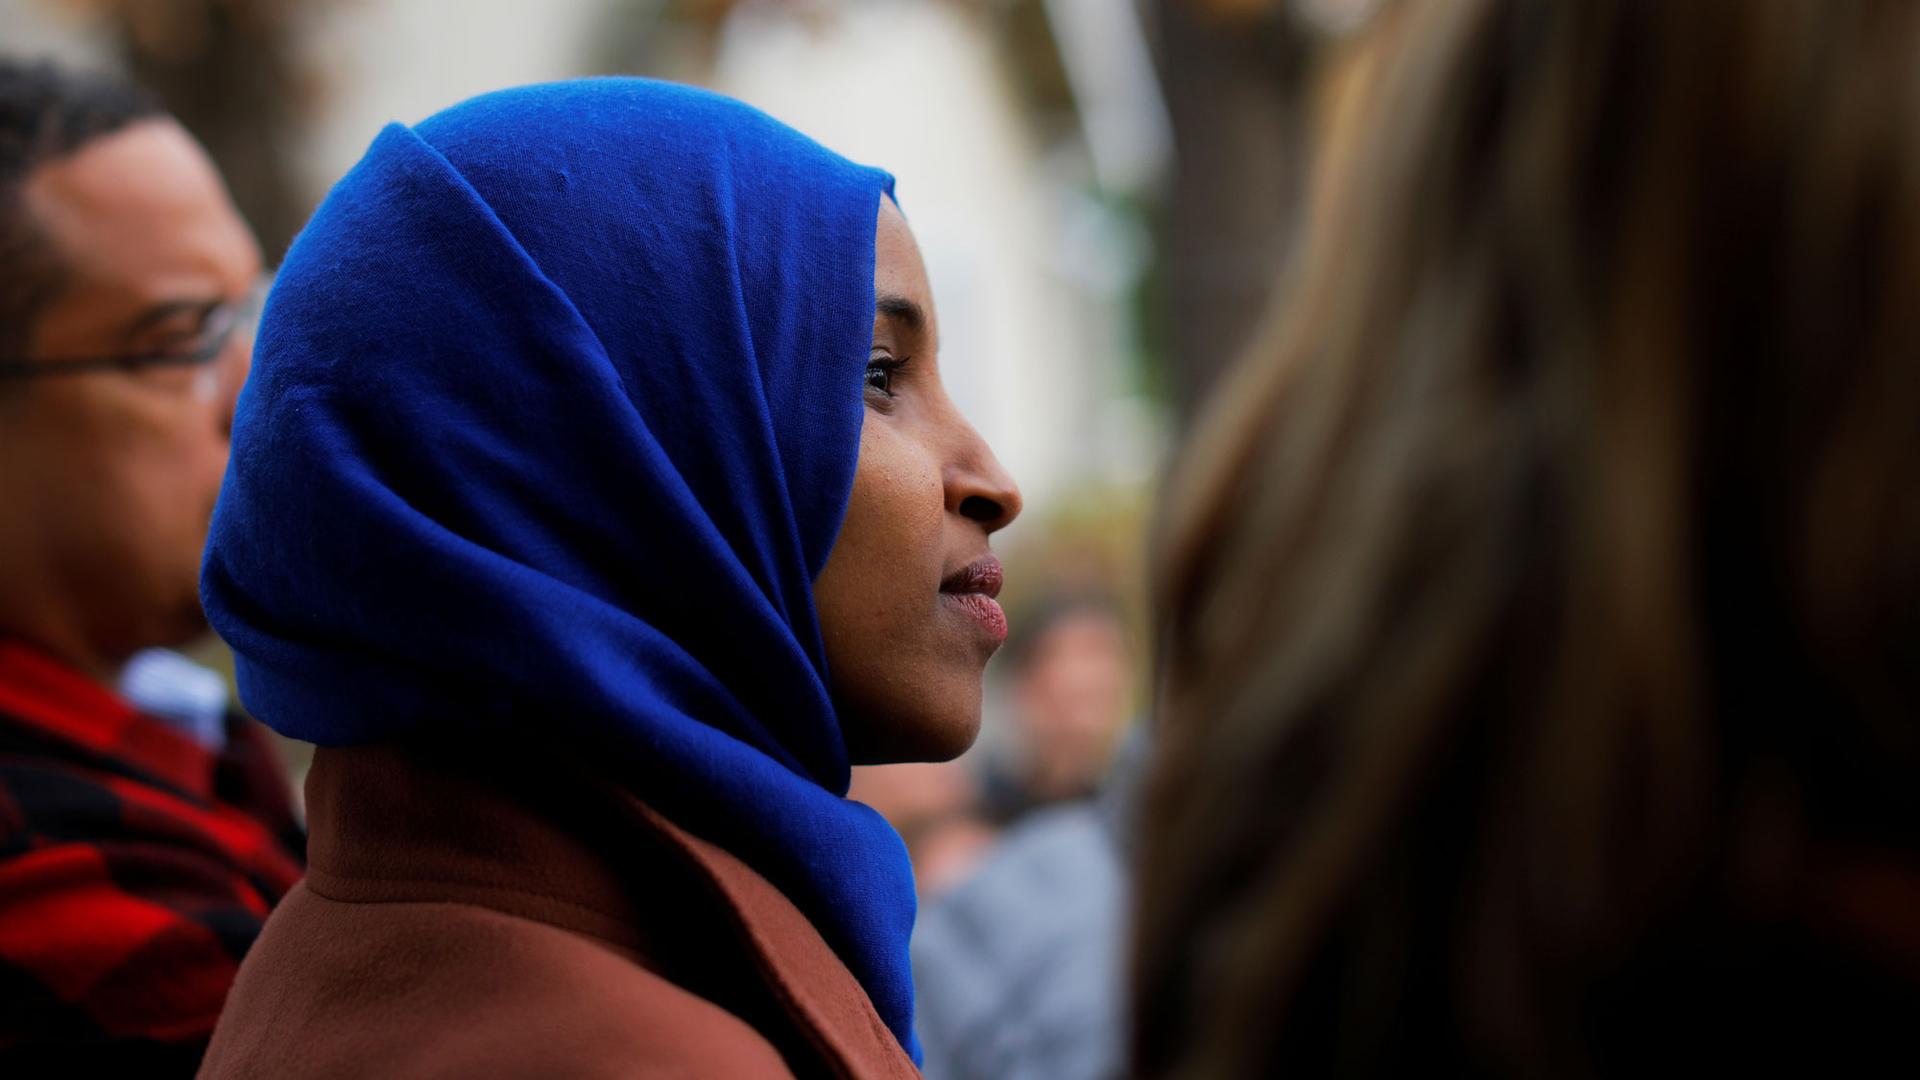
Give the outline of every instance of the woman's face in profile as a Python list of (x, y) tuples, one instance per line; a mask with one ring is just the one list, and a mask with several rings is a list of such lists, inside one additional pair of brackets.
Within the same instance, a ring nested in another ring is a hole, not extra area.
[(1020, 512), (1019, 492), (992, 452), (945, 394), (937, 364), (937, 323), (924, 267), (911, 231), (891, 200), (882, 198), (876, 233), (875, 316), (866, 382), (864, 420), (854, 486), (840, 533), (813, 590), (850, 759), (857, 764), (949, 759), (967, 749), (979, 731), (983, 666), (1007, 635), (1005, 619), (993, 597), (999, 591), (1000, 571), (987, 538)]

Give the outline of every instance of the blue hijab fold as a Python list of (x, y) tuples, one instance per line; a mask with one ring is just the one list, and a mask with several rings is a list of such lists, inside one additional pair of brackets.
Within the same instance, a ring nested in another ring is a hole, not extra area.
[(846, 161), (750, 107), (705, 91), (639, 79), (595, 79), (486, 94), (410, 128), (391, 124), (330, 194), (290, 249), (267, 304), (204, 567), (203, 602), (213, 624), (235, 651), (244, 703), (280, 733), (328, 746), (466, 725), (610, 751), (614, 774), (680, 825), (734, 852), (780, 887), (823, 933), (916, 1061), (907, 944), (915, 912), (911, 872), (901, 840), (877, 813), (844, 798), (850, 777), (810, 590), (840, 529), (857, 459), (873, 312), (874, 226), (890, 177)]

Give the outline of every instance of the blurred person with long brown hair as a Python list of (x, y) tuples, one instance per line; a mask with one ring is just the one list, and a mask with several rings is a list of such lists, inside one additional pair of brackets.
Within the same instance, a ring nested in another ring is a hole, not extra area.
[(1336, 102), (1308, 242), (1272, 329), (1220, 393), (1176, 477), (1159, 552), (1163, 724), (1146, 810), (1134, 995), (1134, 1072), (1144, 1077), (1363, 1074), (1619, 1075), (1690, 1068), (1836, 1070), (1901, 1054), (1920, 1006), (1920, 505), (1911, 492), (1920, 452), (1920, 5), (1862, 0), (1775, 0), (1743, 4), (1436, 0), (1399, 5), (1363, 39)]

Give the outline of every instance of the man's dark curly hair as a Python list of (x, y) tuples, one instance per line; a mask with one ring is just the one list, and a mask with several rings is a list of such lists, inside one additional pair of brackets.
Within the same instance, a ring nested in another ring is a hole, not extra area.
[(145, 119), (166, 115), (156, 101), (136, 87), (108, 77), (72, 71), (46, 60), (22, 60), (0, 56), (0, 355), (16, 355), (26, 347), (35, 318), (61, 288), (63, 268), (24, 204), (20, 190), (34, 172), (45, 163), (70, 155), (94, 140)]

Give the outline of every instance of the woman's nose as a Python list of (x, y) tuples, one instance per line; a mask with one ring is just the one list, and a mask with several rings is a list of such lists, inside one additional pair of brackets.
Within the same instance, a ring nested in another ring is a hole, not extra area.
[(1021, 512), (1023, 502), (1018, 486), (997, 459), (991, 448), (971, 426), (967, 424), (961, 445), (963, 450), (949, 470), (947, 489), (949, 509), (979, 523), (989, 535), (1010, 524)]

